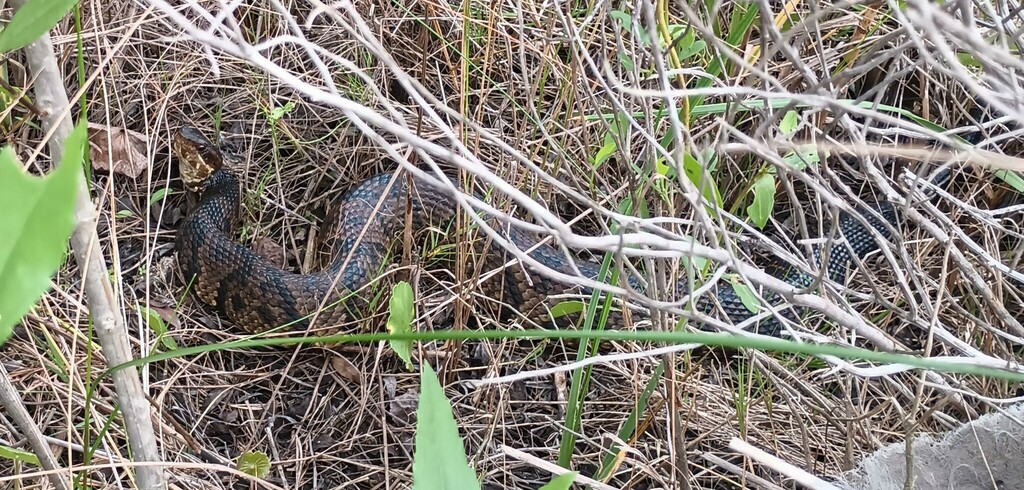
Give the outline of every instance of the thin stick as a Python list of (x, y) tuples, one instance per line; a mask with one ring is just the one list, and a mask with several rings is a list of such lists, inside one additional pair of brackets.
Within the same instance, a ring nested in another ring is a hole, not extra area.
[(801, 469), (738, 438), (734, 438), (730, 441), (729, 448), (741, 453), (760, 463), (765, 466), (774, 470), (792, 479), (807, 488), (825, 490), (839, 490), (837, 487)]
[(23, 402), (17, 390), (10, 381), (8, 373), (2, 364), (0, 364), (0, 403), (11, 417), (28, 441), (44, 469), (55, 471), (46, 475), (57, 490), (69, 490), (67, 483), (70, 479), (70, 473), (61, 471), (61, 467), (57, 462), (45, 438), (24, 406)]

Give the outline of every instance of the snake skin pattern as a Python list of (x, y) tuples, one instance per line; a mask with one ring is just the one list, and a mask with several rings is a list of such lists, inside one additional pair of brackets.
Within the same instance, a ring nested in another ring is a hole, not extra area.
[[(457, 205), (445, 192), (418, 182), (410, 193), (405, 175), (396, 178), (390, 173), (368, 178), (340, 198), (327, 223), (334, 227), (330, 265), (320, 272), (301, 274), (285, 271), (233, 240), (240, 198), (238, 178), (220, 167), (220, 151), (193, 128), (183, 128), (175, 137), (174, 145), (186, 186), (201, 193), (199, 200), (179, 227), (176, 240), (179, 265), (192, 290), (205, 303), (216, 308), (235, 324), (253, 333), (281, 327), (299, 332), (309, 328), (312, 320), (318, 334), (335, 332), (340, 326), (363, 315), (374, 292), (365, 287), (380, 276), (396, 238), (404, 232), (407, 203), (414, 231), (452, 223)], [(552, 321), (547, 310), (557, 302), (551, 296), (566, 294), (591, 294), (589, 289), (561, 283), (517, 265), (505, 267), (511, 255), (494, 245), (484, 253), (484, 273), (503, 267), (503, 271), (481, 285), (483, 293), (547, 325)], [(866, 225), (846, 214), (840, 214), (839, 229), (843, 237), (828, 248), (826, 270), (831, 280), (842, 284), (854, 257), (861, 258), (879, 247)], [(753, 316), (731, 284), (723, 280), (695, 301), (697, 310), (738, 323)], [(504, 235), (522, 251), (537, 246), (529, 254), (540, 263), (562, 273), (576, 275), (571, 263), (557, 249), (514, 227)], [(862, 212), (864, 220), (887, 240), (891, 237), (889, 225), (897, 222), (895, 208), (886, 202), (871, 205), (878, 215)], [(765, 271), (800, 289), (810, 286), (816, 278), (792, 267), (769, 264)], [(775, 317), (762, 318), (753, 329), (761, 334), (778, 336), (783, 327)], [(600, 265), (578, 260), (575, 266), (581, 274), (594, 279), (599, 275)], [(803, 313), (794, 307), (780, 310), (787, 319), (795, 320)], [(612, 328), (629, 323), (616, 311), (609, 319)], [(817, 266), (825, 253), (816, 245), (810, 265)], [(767, 293), (764, 298), (773, 306), (783, 302), (777, 294)], [(575, 322), (575, 314), (558, 318), (556, 327)], [(685, 280), (676, 285), (677, 298), (688, 292)], [(641, 289), (640, 281), (630, 280), (632, 287)]]

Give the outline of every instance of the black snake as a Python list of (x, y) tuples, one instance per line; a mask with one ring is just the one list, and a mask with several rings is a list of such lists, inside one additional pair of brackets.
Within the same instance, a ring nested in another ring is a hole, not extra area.
[[(222, 166), (221, 150), (194, 128), (184, 127), (174, 137), (172, 144), (185, 185), (201, 196), (178, 228), (176, 242), (179, 265), (186, 281), (202, 301), (217, 308), (234, 323), (253, 333), (284, 326), (289, 330), (306, 330), (313, 319), (330, 333), (366, 309), (369, 292), (361, 290), (379, 275), (392, 244), (405, 228), (407, 204), (414, 229), (452, 222), (457, 207), (450, 195), (429, 185), (417, 185), (410, 193), (403, 177), (394, 180), (391, 172), (366, 179), (341, 197), (334, 212), (336, 239), (332, 248), (333, 263), (320, 272), (301, 274), (283, 270), (232, 238), (237, 219), (240, 194), (238, 179)], [(589, 289), (556, 281), (519, 266), (504, 266), (512, 256), (495, 246), (485, 253), (484, 271), (504, 268), (481, 285), (483, 293), (544, 323), (550, 321), (549, 310), (557, 294), (590, 294)], [(860, 258), (879, 248), (874, 236), (860, 220), (841, 212), (839, 227), (842, 237), (824, 255), (822, 246), (814, 245), (811, 266), (818, 266), (823, 255), (827, 256), (826, 270), (830, 279), (843, 283), (854, 256)], [(600, 265), (579, 260), (575, 269), (557, 249), (516, 227), (504, 232), (507, 239), (545, 266), (568, 275), (578, 272), (593, 279), (599, 276)], [(717, 309), (736, 324), (754, 315), (728, 280), (720, 282), (695, 301), (697, 309), (712, 316)], [(894, 205), (879, 201), (859, 211), (864, 221), (886, 239), (891, 238), (889, 225), (898, 223)], [(769, 273), (798, 288), (806, 288), (814, 282), (814, 276), (792, 267), (766, 266)], [(755, 331), (777, 336), (782, 326), (774, 316), (760, 319)], [(608, 322), (622, 325), (624, 316), (614, 312)], [(764, 297), (772, 305), (782, 301), (777, 295), (769, 293)], [(785, 316), (794, 320), (801, 312), (784, 308)], [(685, 295), (688, 290), (683, 280), (674, 293)], [(574, 320), (574, 315), (559, 318), (559, 323)]]

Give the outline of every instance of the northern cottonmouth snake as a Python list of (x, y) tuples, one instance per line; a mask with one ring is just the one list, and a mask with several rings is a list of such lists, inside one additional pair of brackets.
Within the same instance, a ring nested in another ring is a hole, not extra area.
[[(404, 229), (407, 203), (411, 205), (412, 223), (415, 229), (452, 222), (457, 207), (447, 192), (417, 183), (412, 194), (406, 186), (404, 177), (393, 180), (390, 172), (369, 178), (341, 197), (337, 204), (335, 228), (338, 237), (332, 249), (333, 263), (321, 272), (302, 274), (284, 271), (232, 239), (239, 203), (239, 181), (223, 167), (220, 149), (194, 128), (184, 127), (175, 134), (172, 145), (186, 186), (201, 196), (177, 230), (176, 245), (180, 269), (198, 297), (244, 329), (254, 332), (285, 326), (289, 330), (304, 330), (313, 323), (330, 331), (359, 315), (349, 313), (364, 311), (367, 303), (362, 298), (373, 293), (359, 290), (376, 279), (384, 264), (389, 248)], [(589, 294), (588, 290), (549, 279), (519, 266), (504, 266), (510, 257), (495, 246), (485, 254), (485, 271), (503, 268), (503, 272), (482, 283), (483, 293), (544, 322), (550, 321), (547, 308), (555, 301), (550, 297), (566, 293)], [(828, 252), (827, 276), (841, 284), (854, 256), (859, 258), (879, 248), (873, 235), (862, 222), (845, 213), (840, 215), (839, 229), (845, 239), (835, 242)], [(696, 300), (696, 308), (713, 316), (717, 308), (736, 324), (754, 315), (730, 283), (723, 280)], [(514, 227), (505, 236), (522, 250), (531, 250), (531, 257), (560, 273), (575, 274), (573, 267), (557, 249)], [(892, 235), (884, 222), (897, 223), (894, 206), (881, 201), (870, 206), (878, 214), (860, 211), (865, 221), (887, 240)], [(802, 288), (812, 285), (814, 277), (793, 267), (767, 267), (768, 271), (787, 283)], [(770, 315), (758, 322), (757, 332), (777, 336), (781, 328), (779, 321)], [(579, 260), (575, 265), (580, 273), (595, 279), (601, 270), (598, 264)], [(823, 253), (816, 245), (811, 265), (816, 267)], [(767, 294), (764, 298), (774, 305), (782, 300), (775, 294)], [(787, 318), (794, 319), (801, 312), (783, 308)], [(685, 282), (676, 287), (677, 295), (687, 293)], [(616, 313), (609, 321), (621, 324), (622, 317)]]

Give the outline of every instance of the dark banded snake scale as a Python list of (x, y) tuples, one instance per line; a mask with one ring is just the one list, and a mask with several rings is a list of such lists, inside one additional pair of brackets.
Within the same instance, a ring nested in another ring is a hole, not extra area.
[[(453, 220), (458, 206), (447, 193), (428, 184), (415, 186), (415, 192), (408, 191), (405, 175), (393, 181), (391, 173), (378, 174), (359, 183), (335, 203), (333, 228), (338, 236), (331, 251), (332, 263), (321, 271), (303, 274), (283, 270), (234, 240), (240, 198), (239, 179), (224, 167), (221, 149), (192, 127), (184, 127), (175, 134), (172, 144), (185, 185), (200, 196), (178, 228), (175, 243), (181, 272), (198, 298), (247, 331), (258, 332), (285, 326), (287, 330), (304, 331), (313, 322), (319, 334), (356, 319), (354, 312), (365, 311), (366, 305), (359, 290), (375, 279), (387, 259), (389, 249), (405, 229), (407, 205), (416, 231), (432, 225), (442, 227)], [(548, 308), (554, 305), (553, 297), (566, 294), (591, 294), (587, 288), (560, 282), (521, 266), (505, 266), (512, 255), (493, 245), (485, 254), (485, 270), (504, 269), (481, 284), (482, 293), (549, 324)], [(842, 284), (855, 257), (860, 258), (879, 248), (875, 236), (891, 239), (890, 225), (898, 224), (895, 206), (879, 201), (860, 211), (864, 222), (841, 212), (838, 228), (843, 238), (823, 253), (823, 245), (814, 245), (810, 264), (815, 267), (825, 254), (828, 278)], [(579, 260), (573, 266), (559, 250), (520, 228), (494, 227), (503, 231), (507, 239), (546, 267), (568, 274), (598, 278), (600, 264)], [(737, 324), (755, 315), (728, 281), (722, 280), (694, 302), (698, 310)], [(794, 267), (767, 264), (763, 270), (797, 288), (810, 287), (815, 277)], [(777, 337), (782, 329), (778, 319), (770, 315), (758, 321), (756, 332)], [(796, 307), (780, 309), (788, 319), (797, 319), (803, 312)], [(617, 311), (608, 319), (612, 326), (621, 326), (625, 319)], [(676, 295), (686, 295), (688, 288), (683, 280), (676, 287)], [(770, 292), (763, 297), (774, 305), (782, 299)], [(559, 318), (559, 323), (573, 322), (573, 315)], [(640, 281), (631, 280), (632, 287), (640, 288)]]

